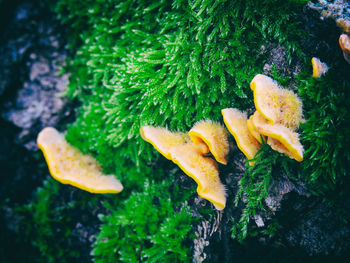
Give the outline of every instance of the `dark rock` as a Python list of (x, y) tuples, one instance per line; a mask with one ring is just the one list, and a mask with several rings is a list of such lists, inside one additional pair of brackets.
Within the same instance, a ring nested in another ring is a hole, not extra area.
[(16, 139), (16, 142), (23, 145), (29, 150), (37, 150), (35, 141), (36, 136), (41, 129), (47, 126), (56, 126), (63, 119), (72, 114), (71, 107), (66, 99), (59, 95), (65, 91), (68, 80), (68, 74), (59, 75), (60, 70), (60, 66), (64, 64), (66, 53), (62, 40), (60, 28), (47, 16), (40, 16), (38, 12), (39, 8), (26, 2), (19, 5), (16, 10), (14, 18), (8, 25), (9, 31), (5, 31), (3, 41), (7, 40), (6, 44), (0, 48), (0, 55), (5, 58), (0, 64), (0, 72), (2, 75), (0, 86), (0, 97), (3, 93), (2, 99), (3, 103), (2, 114), (2, 118), (12, 123), (16, 126), (21, 129)]

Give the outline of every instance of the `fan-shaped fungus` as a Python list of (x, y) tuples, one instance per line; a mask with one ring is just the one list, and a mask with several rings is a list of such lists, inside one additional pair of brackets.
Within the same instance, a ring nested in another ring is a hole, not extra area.
[(170, 154), (169, 151), (171, 147), (188, 142), (190, 140), (189, 136), (185, 133), (179, 132), (172, 132), (165, 128), (161, 127), (144, 126), (140, 128), (140, 133), (142, 138), (146, 141), (150, 143), (164, 156), (168, 159), (171, 160)]
[(289, 151), (290, 154), (286, 154), (299, 162), (303, 160), (303, 147), (300, 142), (298, 134), (294, 132), (286, 127), (280, 124), (269, 124), (267, 120), (264, 120), (264, 118), (259, 117), (252, 119), (255, 126), (259, 133), (272, 138), (276, 140), (269, 143), (274, 145), (274, 149), (280, 152), (285, 154), (284, 150), (279, 151), (277, 145), (278, 147), (277, 141), (283, 145), (285, 149)]
[(250, 86), (254, 93), (254, 103), (256, 108), (263, 116), (265, 118), (272, 124), (278, 121), (279, 117), (280, 110), (279, 94), (280, 96), (279, 89), (280, 89), (277, 84), (274, 80), (262, 74), (257, 74), (253, 79), (250, 84)]
[(198, 195), (209, 201), (215, 205), (216, 209), (221, 210), (225, 208), (226, 198), (224, 185), (220, 181), (218, 168), (216, 163), (213, 159), (206, 157), (202, 156), (196, 149), (195, 145), (192, 143), (188, 143), (175, 146), (170, 149), (170, 152), (173, 162), (177, 164), (189, 177), (193, 178), (198, 185), (197, 190)]
[[(246, 112), (242, 112), (237, 109), (231, 108), (226, 108), (221, 111), (223, 116), (224, 121), (228, 129), (235, 139), (238, 147), (249, 160), (253, 158), (259, 149), (260, 145), (258, 141), (250, 134), (247, 124), (247, 116)], [(254, 162), (250, 162), (251, 166)]]
[(49, 168), (52, 177), (63, 184), (68, 184), (93, 193), (118, 193), (122, 191), (123, 187), (119, 180), (118, 180), (112, 175), (104, 175), (101, 170), (100, 166), (94, 158), (88, 155), (84, 155), (77, 149), (67, 143), (63, 135), (59, 133), (56, 129), (48, 127), (42, 130), (39, 134), (37, 140), (38, 147), (42, 150)]

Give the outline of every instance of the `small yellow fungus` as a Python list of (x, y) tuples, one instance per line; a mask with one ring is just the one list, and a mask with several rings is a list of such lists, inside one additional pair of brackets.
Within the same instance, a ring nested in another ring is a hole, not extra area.
[(217, 163), (212, 159), (208, 157), (205, 157), (198, 152), (195, 145), (192, 143), (185, 144), (181, 144), (176, 146), (173, 146), (170, 150), (171, 157), (174, 163), (178, 165), (188, 176), (195, 180), (198, 185), (197, 190), (198, 195), (214, 204), (214, 205), (217, 210), (221, 210), (225, 208), (226, 201), (225, 186), (221, 182), (219, 177), (219, 173)]
[(279, 123), (293, 130), (296, 130), (299, 126), (300, 123), (302, 119), (302, 103), (298, 96), (292, 91), (287, 89), (280, 89), (280, 115), (278, 123)]
[(185, 133), (179, 132), (172, 132), (165, 128), (160, 127), (144, 126), (140, 128), (140, 133), (142, 138), (146, 141), (150, 143), (164, 156), (171, 161), (171, 157), (169, 152), (170, 148), (176, 145), (185, 143), (189, 141), (190, 140), (189, 136)]
[[(253, 158), (259, 149), (260, 145), (258, 141), (250, 134), (247, 123), (247, 112), (242, 112), (237, 109), (231, 108), (226, 108), (221, 111), (223, 116), (224, 121), (228, 129), (235, 139), (238, 147), (249, 160)], [(253, 166), (253, 161), (249, 163)]]
[(92, 193), (118, 193), (122, 191), (123, 187), (119, 180), (118, 180), (112, 175), (104, 175), (100, 166), (94, 158), (88, 155), (84, 155), (77, 149), (67, 143), (63, 135), (59, 133), (56, 129), (49, 127), (42, 130), (39, 134), (37, 140), (38, 147), (42, 150), (49, 168), (52, 177), (63, 184), (69, 184)]
[[(259, 133), (274, 139), (283, 145), (285, 149), (289, 151), (288, 157), (289, 156), (300, 162), (303, 160), (303, 153), (304, 149), (300, 142), (298, 134), (294, 132), (286, 127), (280, 124), (275, 124), (273, 125), (268, 123), (267, 121), (260, 117), (257, 118), (253, 118), (253, 122)], [(274, 144), (274, 149), (278, 151), (277, 143), (273, 141), (272, 144)]]
[(321, 62), (319, 58), (313, 57), (311, 61), (312, 63), (313, 70), (313, 74), (312, 77), (317, 78), (319, 78), (329, 70), (328, 65), (325, 63)]
[[(189, 132), (189, 135), (195, 144), (203, 144), (203, 141), (207, 145), (209, 150), (217, 161), (223, 164), (227, 165), (227, 158), (229, 151), (228, 134), (224, 127), (217, 123), (215, 123), (209, 120), (205, 120), (203, 121), (197, 122)], [(209, 152), (202, 153), (205, 154)]]
[(272, 124), (278, 121), (279, 117), (280, 110), (279, 95), (279, 91), (280, 89), (275, 81), (269, 77), (261, 74), (257, 74), (253, 79), (250, 84), (250, 86), (254, 93), (254, 103), (256, 108), (263, 116), (265, 118)]

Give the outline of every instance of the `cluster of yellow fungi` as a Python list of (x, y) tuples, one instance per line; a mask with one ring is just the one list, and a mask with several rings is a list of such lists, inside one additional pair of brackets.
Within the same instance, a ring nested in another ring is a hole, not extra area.
[[(302, 104), (297, 95), (290, 90), (281, 88), (274, 80), (262, 74), (258, 74), (253, 79), (250, 86), (254, 94), (255, 113), (248, 118), (247, 113), (234, 108), (227, 108), (222, 110), (223, 120), (228, 129), (235, 139), (238, 147), (248, 159), (250, 166), (254, 164), (253, 159), (264, 141), (273, 149), (298, 161), (303, 161), (303, 147), (296, 132), (302, 119)], [(165, 128), (161, 127), (144, 126), (139, 129), (142, 138), (153, 145), (162, 155), (176, 164), (190, 177), (198, 184), (197, 191), (199, 196), (211, 202), (217, 210), (225, 209), (226, 199), (225, 187), (220, 180), (217, 162), (226, 165), (228, 160), (229, 148), (228, 133), (223, 126), (210, 120), (204, 120), (196, 123), (188, 133), (180, 132), (172, 132)], [(38, 135), (37, 142), (39, 147), (43, 152), (51, 174), (53, 178), (64, 184), (69, 184), (92, 193), (118, 193), (123, 190), (122, 184), (112, 175), (103, 174), (100, 166), (95, 159), (88, 155), (84, 155), (77, 149), (67, 143), (63, 135), (53, 128), (45, 128)]]
[[(188, 133), (178, 132), (172, 132), (165, 128), (161, 127), (144, 126), (140, 128), (141, 137), (146, 141), (150, 143), (164, 156), (176, 164), (190, 177), (198, 184), (197, 191), (198, 195), (212, 203), (216, 209), (221, 210), (225, 208), (226, 200), (225, 187), (221, 182), (219, 176), (219, 170), (216, 161), (223, 164), (227, 164), (227, 159), (229, 151), (228, 135), (224, 127), (219, 124), (208, 120), (197, 122)], [(216, 159), (210, 158), (210, 153)]]
[[(234, 137), (238, 147), (249, 160), (253, 159), (261, 146), (263, 139), (273, 149), (298, 161), (303, 161), (303, 147), (296, 132), (302, 119), (302, 103), (296, 94), (289, 90), (283, 89), (272, 79), (264, 75), (256, 75), (250, 85), (254, 93), (254, 100), (256, 111), (249, 119), (247, 113), (233, 108), (222, 109), (222, 113), (225, 125)], [(140, 128), (141, 138), (150, 143), (164, 156), (176, 164), (190, 177), (198, 184), (197, 191), (198, 195), (211, 202), (219, 210), (225, 209), (226, 200), (225, 187), (220, 180), (218, 166), (215, 160), (220, 163), (226, 165), (229, 149), (228, 134), (223, 126), (208, 120), (197, 122), (188, 133), (178, 132), (172, 132), (162, 127), (145, 126)], [(255, 164), (251, 160), (250, 165)]]
[[(301, 101), (295, 93), (290, 90), (281, 88), (274, 80), (262, 74), (258, 74), (253, 79), (250, 84), (252, 90), (254, 95), (255, 113), (248, 118), (247, 113), (233, 108), (223, 109), (222, 114), (226, 125), (234, 137), (239, 148), (249, 160), (253, 159), (260, 148), (263, 139), (273, 149), (290, 157), (300, 162), (303, 160), (303, 147), (300, 142), (298, 133), (296, 132), (302, 119), (302, 105)], [(255, 164), (251, 160), (250, 165)]]

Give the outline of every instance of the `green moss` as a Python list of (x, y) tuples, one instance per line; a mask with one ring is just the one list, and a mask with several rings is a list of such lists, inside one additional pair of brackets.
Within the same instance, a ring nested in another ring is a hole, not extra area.
[[(81, 262), (81, 259), (89, 263), (89, 236), (93, 235), (98, 229), (98, 221), (94, 213), (101, 210), (98, 206), (100, 196), (96, 196), (68, 186), (63, 186), (51, 178), (45, 181), (43, 186), (37, 189), (34, 198), (30, 204), (16, 208), (16, 213), (21, 216), (18, 225), (24, 241), (30, 243), (39, 249), (41, 255), (37, 258), (32, 258), (30, 262)], [(86, 234), (79, 233), (80, 230)]]
[[(67, 140), (84, 152), (92, 153), (102, 165), (105, 171), (117, 175), (126, 189), (108, 205), (108, 214), (102, 217), (102, 228), (92, 251), (96, 262), (113, 261), (117, 254), (121, 261), (144, 260), (157, 263), (160, 256), (169, 260), (190, 260), (189, 246), (185, 247), (190, 237), (191, 217), (186, 205), (179, 209), (190, 194), (186, 189), (180, 198), (174, 191), (167, 191), (175, 175), (170, 171), (174, 166), (140, 138), (139, 129), (142, 125), (153, 125), (166, 126), (173, 130), (187, 131), (196, 121), (206, 118), (222, 122), (220, 110), (229, 106), (245, 110), (254, 108), (249, 83), (256, 74), (261, 72), (266, 59), (260, 48), (269, 43), (276, 43), (285, 47), (289, 61), (295, 56), (304, 61), (308, 59), (298, 41), (304, 34), (296, 15), (306, 1), (250, 0), (235, 1), (215, 0), (136, 1), (92, 0), (82, 2), (77, 0), (60, 0), (52, 4), (60, 20), (71, 28), (68, 34), (73, 55), (69, 58), (64, 70), (71, 73), (67, 96), (78, 101), (81, 105), (77, 119), (68, 129)], [(324, 79), (314, 80), (302, 73), (299, 78), (301, 84), (299, 91), (305, 106), (306, 123), (302, 127), (302, 137), (306, 150), (304, 163), (298, 164), (264, 146), (256, 166), (248, 168), (242, 180), (240, 193), (248, 197), (248, 202), (234, 233), (241, 240), (246, 236), (249, 220), (256, 210), (262, 208), (262, 200), (267, 194), (267, 188), (277, 166), (282, 166), (286, 172), (295, 169), (304, 171), (307, 182), (325, 190), (346, 178), (348, 167), (341, 162), (349, 163), (349, 152), (340, 148), (348, 145), (348, 117), (349, 103), (345, 101), (349, 81), (341, 83), (344, 75), (330, 73)], [(32, 208), (34, 219), (44, 226), (50, 212), (37, 196), (33, 205), (45, 213), (42, 217)], [(38, 235), (34, 240), (46, 255), (53, 255), (54, 251), (45, 247), (46, 237)], [(290, 83), (290, 78), (281, 79), (284, 84)], [(54, 198), (55, 194), (46, 193), (47, 197)], [(91, 206), (94, 201), (84, 200)], [(141, 217), (142, 213), (147, 213), (149, 217)], [(330, 84), (336, 88), (326, 88)], [(47, 231), (50, 238), (54, 235)]]
[(350, 103), (348, 99), (350, 95), (350, 79), (348, 74), (349, 66), (343, 61), (339, 61), (339, 63), (333, 66), (325, 76), (319, 79), (315, 79), (307, 76), (300, 76), (300, 80), (299, 92), (303, 99), (306, 121), (302, 126), (302, 141), (305, 148), (305, 159), (303, 163), (304, 174), (307, 182), (316, 193), (321, 194), (327, 194), (331, 191), (339, 191), (344, 183), (349, 180), (350, 162)]
[(146, 180), (143, 191), (141, 192), (133, 192), (128, 199), (121, 204), (105, 203), (111, 214), (101, 217), (103, 224), (94, 246), (92, 253), (96, 262), (116, 262), (116, 260), (123, 262), (190, 262), (191, 251), (192, 243), (184, 244), (184, 238), (189, 236), (191, 229), (191, 218), (187, 204), (176, 202), (173, 197), (179, 198), (179, 192), (178, 187), (173, 187), (171, 183), (161, 182), (156, 183)]

